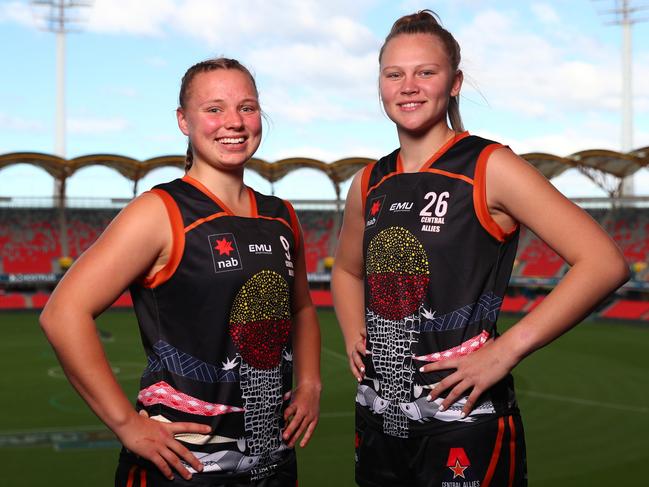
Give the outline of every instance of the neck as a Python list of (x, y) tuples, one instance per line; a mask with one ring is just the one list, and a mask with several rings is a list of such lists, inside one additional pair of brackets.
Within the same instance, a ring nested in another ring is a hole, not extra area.
[(425, 162), (447, 142), (457, 134), (444, 123), (434, 127), (423, 135), (414, 134), (398, 128), (398, 136), (400, 144), (400, 153), (404, 171), (409, 172), (418, 170)]
[(243, 179), (244, 170), (243, 167), (227, 171), (203, 164), (195, 162), (186, 174), (197, 180), (229, 206), (237, 207), (243, 201), (247, 201), (247, 191)]

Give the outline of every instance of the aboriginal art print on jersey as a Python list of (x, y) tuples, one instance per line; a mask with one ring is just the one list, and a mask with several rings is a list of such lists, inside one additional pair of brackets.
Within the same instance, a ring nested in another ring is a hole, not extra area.
[(289, 346), (291, 326), (290, 298), (288, 282), (277, 272), (264, 270), (252, 276), (241, 288), (232, 303), (229, 325), (229, 333), (241, 357), (239, 371), (244, 410), (244, 424), (249, 454), (259, 459), (258, 466), (262, 467), (275, 461), (287, 447), (281, 440), (280, 413), (283, 401), (282, 390), (282, 360), (292, 367), (292, 353)]
[(366, 313), (366, 321), (368, 337), (371, 344), (371, 359), (376, 375), (373, 388), (361, 384), (358, 389), (357, 402), (368, 407), (375, 413), (382, 415), (384, 432), (393, 436), (408, 437), (408, 417), (399, 405), (411, 402), (411, 386), (415, 372), (412, 353), (412, 344), (417, 343), (420, 330), (420, 308), (425, 297), (429, 281), (429, 264), (423, 245), (411, 232), (402, 227), (393, 226), (380, 231), (370, 242), (366, 257), (366, 277), (369, 288), (369, 301)]

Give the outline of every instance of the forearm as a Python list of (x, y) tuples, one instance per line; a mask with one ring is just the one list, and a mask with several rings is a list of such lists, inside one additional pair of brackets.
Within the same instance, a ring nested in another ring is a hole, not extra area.
[(91, 316), (83, 317), (72, 312), (54, 311), (50, 307), (41, 317), (41, 325), (56, 354), (69, 381), (97, 416), (112, 430), (119, 436), (119, 432), (135, 413), (134, 409), (116, 380), (106, 357)]
[(311, 304), (302, 308), (294, 314), (293, 318), (294, 322), (293, 345), (294, 367), (296, 383), (296, 388), (307, 386), (313, 386), (319, 390), (321, 389), (320, 366), (320, 356), (321, 342), (320, 333), (315, 307)]
[(505, 354), (510, 355), (514, 365), (531, 353), (547, 344), (566, 332), (586, 317), (599, 303), (628, 279), (628, 268), (621, 257), (614, 255), (609, 258), (591, 259), (579, 262), (574, 265), (550, 294), (533, 310), (501, 336), (494, 344)]
[(348, 354), (356, 342), (363, 338), (365, 330), (364, 297), (364, 283), (362, 277), (356, 275), (348, 271), (341, 267), (334, 266), (332, 273), (332, 294), (337, 318), (344, 338), (346, 350)]

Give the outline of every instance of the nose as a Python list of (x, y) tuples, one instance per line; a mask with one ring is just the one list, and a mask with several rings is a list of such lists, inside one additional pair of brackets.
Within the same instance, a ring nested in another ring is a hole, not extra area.
[(243, 127), (243, 119), (240, 112), (237, 110), (229, 110), (226, 114), (226, 116), (224, 120), (224, 124), (225, 128), (230, 129), (239, 129)]
[(400, 91), (401, 94), (406, 96), (411, 95), (417, 94), (419, 91), (419, 89), (414, 78), (410, 76), (404, 76)]

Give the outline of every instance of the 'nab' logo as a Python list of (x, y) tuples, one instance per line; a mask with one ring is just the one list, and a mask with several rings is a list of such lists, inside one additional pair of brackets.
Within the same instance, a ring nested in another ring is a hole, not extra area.
[(465, 478), (464, 471), (470, 466), (470, 462), (463, 448), (450, 448), (449, 453), (448, 459), (446, 465), (453, 473), (453, 480), (457, 477)]
[(366, 228), (370, 227), (376, 224), (380, 215), (384, 202), (386, 195), (382, 195), (371, 200), (370, 201), (368, 206), (369, 208), (369, 214), (368, 218), (366, 222)]
[(224, 233), (222, 234), (216, 234), (208, 236), (208, 238), (212, 254), (215, 272), (218, 273), (222, 272), (242, 269), (242, 264), (241, 259), (233, 233)]

